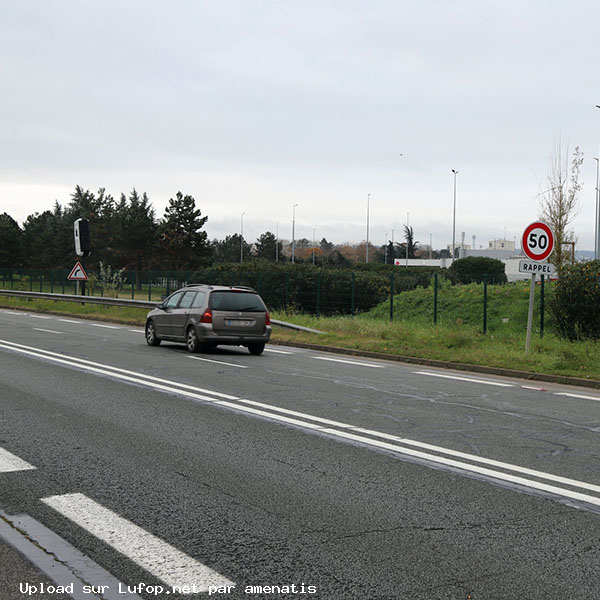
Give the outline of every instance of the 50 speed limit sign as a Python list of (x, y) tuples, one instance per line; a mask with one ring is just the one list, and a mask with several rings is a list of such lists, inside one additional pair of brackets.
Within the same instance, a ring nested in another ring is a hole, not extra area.
[(535, 222), (528, 225), (523, 234), (522, 241), (522, 248), (527, 257), (534, 261), (543, 261), (547, 259), (552, 252), (554, 245), (554, 236), (552, 231), (548, 225), (542, 222)]

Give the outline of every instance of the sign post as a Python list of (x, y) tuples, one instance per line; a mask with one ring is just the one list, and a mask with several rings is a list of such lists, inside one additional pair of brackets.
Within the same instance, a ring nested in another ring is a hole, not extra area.
[(539, 221), (530, 224), (525, 230), (522, 237), (522, 247), (523, 251), (530, 261), (521, 261), (519, 267), (519, 272), (531, 272), (531, 279), (525, 353), (529, 354), (530, 346), (534, 300), (536, 273), (545, 274), (549, 274), (553, 272), (551, 266), (543, 262), (551, 255), (554, 245), (554, 236), (552, 231), (547, 224)]

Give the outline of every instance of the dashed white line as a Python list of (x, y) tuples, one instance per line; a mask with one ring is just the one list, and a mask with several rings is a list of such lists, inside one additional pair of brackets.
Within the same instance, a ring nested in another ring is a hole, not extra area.
[(52, 317), (40, 315), (35, 315), (31, 314), (30, 317), (34, 318), (47, 320), (48, 319), (52, 319)]
[(76, 493), (44, 498), (43, 502), (93, 535), (113, 548), (168, 585), (181, 587), (195, 584), (199, 591), (207, 592), (209, 586), (231, 586), (236, 585), (220, 574), (157, 537), (82, 494)]
[(93, 323), (89, 324), (92, 326), (104, 328), (113, 329), (120, 329), (120, 327), (118, 326), (108, 325)]
[(4, 313), (12, 315), (29, 316), (27, 313), (11, 311), (3, 311)]
[(190, 356), (187, 358), (208, 362), (230, 366), (240, 368), (248, 368), (247, 366), (215, 360), (209, 359), (194, 356)]
[(34, 327), (33, 330), (39, 331), (56, 334), (64, 334), (64, 332), (46, 329), (42, 328), (38, 328)]
[(276, 353), (280, 354), (289, 355), (293, 354), (293, 352), (285, 351), (278, 350), (269, 348), (265, 348), (264, 351), (267, 352)]
[(554, 394), (556, 395), (576, 398), (589, 400), (596, 401), (600, 401), (600, 397), (589, 396), (587, 395), (570, 393), (562, 392), (558, 392)]
[(357, 366), (361, 366), (375, 368), (385, 368), (385, 365), (382, 365), (349, 360), (317, 356), (313, 356), (315, 359), (328, 361), (348, 364)]
[(131, 332), (140, 333), (144, 334), (145, 333), (143, 329), (130, 329), (127, 331)]
[(456, 380), (464, 381), (483, 384), (502, 387), (514, 387), (514, 384), (505, 383), (489, 380), (480, 379), (458, 376), (441, 374), (439, 373), (424, 371), (415, 371), (412, 373), (423, 375), (442, 378)]
[(73, 323), (80, 323), (82, 322), (70, 319), (59, 318), (58, 320), (62, 322)]
[(0, 448), (0, 473), (12, 472), (26, 470), (36, 469), (37, 468), (13, 454), (2, 448)]

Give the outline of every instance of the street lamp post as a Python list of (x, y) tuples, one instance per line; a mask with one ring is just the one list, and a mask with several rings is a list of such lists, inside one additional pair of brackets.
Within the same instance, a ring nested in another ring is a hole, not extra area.
[(366, 231), (366, 263), (370, 262), (369, 261), (369, 227), (370, 205), (370, 194), (371, 196), (370, 192), (367, 196), (367, 208)]
[(240, 246), (240, 263), (244, 262), (243, 261), (243, 220), (245, 213), (246, 212), (242, 212), (241, 215), (241, 225)]
[(292, 263), (296, 262), (295, 261), (295, 210), (297, 205), (298, 207), (298, 204), (294, 204), (293, 207), (293, 211), (292, 232)]
[(454, 176), (454, 190), (453, 199), (454, 197), (453, 204), (453, 226), (452, 249), (452, 260), (454, 260), (455, 254), (455, 228), (456, 206), (456, 177), (459, 171), (452, 169)]
[(597, 260), (599, 257), (600, 248), (599, 229), (600, 205), (600, 159), (595, 157), (593, 158), (597, 163), (597, 174), (595, 194), (595, 198), (596, 202), (595, 205), (595, 245), (594, 258)]

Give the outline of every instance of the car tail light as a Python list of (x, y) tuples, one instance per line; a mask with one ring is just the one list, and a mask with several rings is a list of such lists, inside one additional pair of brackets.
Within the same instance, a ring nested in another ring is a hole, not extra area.
[(203, 314), (200, 319), (201, 324), (202, 323), (212, 323), (212, 310), (208, 309)]
[(265, 325), (271, 325), (271, 322), (269, 313), (267, 310), (265, 320)]

